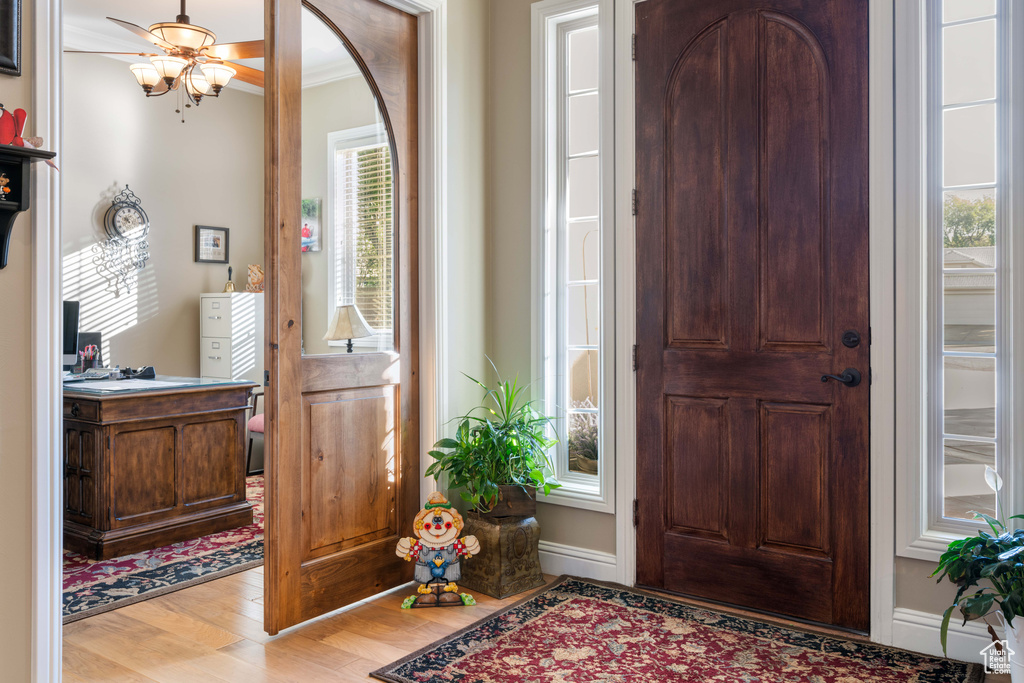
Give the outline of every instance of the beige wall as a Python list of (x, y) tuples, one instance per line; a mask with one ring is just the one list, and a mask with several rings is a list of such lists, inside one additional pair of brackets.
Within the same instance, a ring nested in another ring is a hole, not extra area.
[(364, 77), (357, 76), (319, 86), (304, 89), (302, 93), (302, 197), (322, 199), (321, 236), (322, 252), (307, 252), (302, 255), (303, 302), (303, 333), (304, 349), (307, 354), (339, 353), (345, 350), (331, 346), (322, 339), (329, 324), (328, 288), (330, 247), (327, 240), (331, 234), (326, 228), (329, 219), (328, 198), (328, 164), (327, 137), (329, 133), (373, 124), (378, 120), (376, 103)]
[[(230, 228), (229, 256), (237, 289), (244, 289), (248, 264), (263, 264), (263, 97), (227, 87), (217, 99), (210, 98), (186, 112), (184, 125), (176, 113), (175, 95), (146, 99), (124, 62), (93, 55), (68, 55), (65, 59), (65, 143), (61, 161), (63, 185), (63, 216), (64, 298), (82, 300), (81, 331), (102, 331), (110, 355), (104, 361), (124, 366), (153, 365), (160, 374), (195, 376), (199, 374), (199, 293), (222, 291), (229, 266), (193, 262), (194, 224)], [(115, 297), (107, 291), (92, 262), (92, 248), (103, 235), (103, 216), (113, 196), (127, 185), (137, 194), (151, 221), (149, 260), (140, 274), (138, 288)]]
[(937, 584), (936, 579), (928, 577), (936, 567), (936, 562), (897, 557), (895, 568), (895, 606), (934, 614), (941, 614), (950, 605), (955, 594), (956, 587), (947, 580)]
[[(532, 321), (531, 296), (532, 267), (531, 240), (531, 23), (530, 0), (490, 0), (489, 36), (488, 119), (488, 264), (486, 305), (490, 354), (500, 371), (533, 380), (531, 368)], [(580, 510), (563, 506), (540, 504), (538, 512), (543, 538), (549, 541), (615, 553), (614, 515)]]
[[(0, 659), (4, 680), (26, 681), (30, 678), (32, 556), (31, 403), (32, 389), (30, 371), (34, 351), (31, 342), (31, 249), (31, 212), (25, 212), (16, 219), (10, 246), (8, 267), (0, 271), (0, 281), (4, 294), (0, 299), (0, 356), (6, 360), (0, 387), (4, 397), (0, 412), (0, 519), (4, 519), (4, 560), (0, 567)], [(0, 75), (0, 89), (3, 104), (10, 110), (23, 107), (33, 116), (31, 97), (32, 54), (34, 49), (32, 11), (23, 16), (22, 78)], [(35, 135), (31, 119), (26, 128), (26, 135)]]
[(462, 373), (478, 378), (486, 377), (487, 325), (491, 310), (487, 292), (492, 281), (488, 274), (487, 237), (488, 210), (487, 118), (488, 64), (491, 58), (488, 48), (488, 0), (448, 0), (448, 119), (447, 123), (448, 175), (448, 315), (448, 416), (462, 415), (482, 399), (481, 389), (465, 378)]

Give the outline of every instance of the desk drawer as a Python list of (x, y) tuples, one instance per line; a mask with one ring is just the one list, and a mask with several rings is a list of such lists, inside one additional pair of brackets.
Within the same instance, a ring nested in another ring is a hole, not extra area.
[(79, 399), (63, 399), (63, 417), (67, 419), (87, 421), (95, 422), (99, 421), (99, 404), (94, 401)]
[(230, 337), (202, 337), (201, 342), (201, 376), (206, 377), (212, 377), (228, 379), (232, 378), (232, 346)]
[(201, 297), (201, 337), (230, 337), (232, 328), (231, 314), (232, 310), (232, 300), (230, 296), (218, 297), (205, 297)]

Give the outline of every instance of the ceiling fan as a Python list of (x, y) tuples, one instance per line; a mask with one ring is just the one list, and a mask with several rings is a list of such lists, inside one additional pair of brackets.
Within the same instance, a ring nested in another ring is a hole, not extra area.
[(188, 101), (184, 106), (198, 105), (201, 99), (208, 95), (217, 97), (232, 77), (262, 88), (264, 84), (264, 72), (228, 60), (259, 58), (264, 57), (264, 43), (263, 39), (243, 42), (216, 44), (216, 35), (210, 30), (191, 23), (186, 11), (186, 0), (181, 0), (181, 11), (174, 22), (155, 23), (147, 30), (135, 24), (123, 20), (107, 17), (111, 21), (161, 49), (162, 53), (87, 51), (81, 50), (68, 50), (64, 52), (115, 55), (135, 55), (149, 57), (151, 61), (133, 64), (129, 67), (147, 96), (160, 96), (172, 91), (179, 91)]

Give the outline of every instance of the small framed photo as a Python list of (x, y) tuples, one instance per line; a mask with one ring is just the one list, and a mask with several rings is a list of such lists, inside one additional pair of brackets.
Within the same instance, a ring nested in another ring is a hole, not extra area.
[(321, 199), (316, 197), (311, 199), (303, 199), (301, 203), (302, 208), (301, 225), (301, 252), (321, 252)]
[(201, 263), (227, 264), (229, 260), (229, 229), (224, 228), (196, 225), (195, 230), (194, 253), (194, 261)]

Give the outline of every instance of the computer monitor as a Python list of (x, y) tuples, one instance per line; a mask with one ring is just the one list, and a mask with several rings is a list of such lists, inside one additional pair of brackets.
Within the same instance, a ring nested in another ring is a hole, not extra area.
[(80, 303), (76, 301), (63, 301), (63, 351), (62, 364), (65, 371), (77, 364), (78, 358), (79, 325)]

